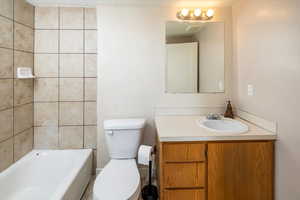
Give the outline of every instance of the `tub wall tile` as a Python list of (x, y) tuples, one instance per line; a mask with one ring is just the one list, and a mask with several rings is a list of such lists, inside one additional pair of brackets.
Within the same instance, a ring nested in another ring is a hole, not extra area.
[(13, 1), (11, 0), (1, 0), (0, 13), (0, 15), (7, 17), (11, 19), (12, 19), (13, 15)]
[(0, 172), (4, 170), (8, 167), (13, 163), (13, 138), (10, 139), (0, 143), (0, 156), (1, 160), (0, 165)]
[(13, 78), (13, 50), (9, 49), (0, 48), (0, 78)]
[(33, 52), (33, 33), (34, 35), (33, 29), (23, 25), (16, 23), (15, 22), (14, 29), (14, 47), (15, 49), (29, 52)]
[(84, 148), (95, 149), (97, 148), (97, 126), (84, 126)]
[(33, 146), (33, 130), (31, 127), (30, 129), (25, 131), (21, 133), (16, 136), (15, 135), (14, 142), (14, 161), (16, 161), (18, 160), (26, 154), (32, 150)]
[(0, 13), (0, 128), (0, 172), (11, 165), (15, 161), (19, 159), (33, 148), (33, 143), (33, 99), (34, 93), (33, 80), (23, 80), (17, 79), (16, 73), (18, 67), (29, 67), (33, 69), (33, 54), (34, 32), (33, 28), (34, 16), (34, 7), (27, 3), (26, 0), (1, 0)]
[(35, 28), (38, 29), (58, 29), (59, 27), (59, 8), (55, 7), (36, 7), (35, 10)]
[(58, 77), (59, 62), (58, 64), (59, 57), (58, 54), (35, 54), (34, 59), (34, 67), (35, 75), (38, 77)]
[(60, 105), (60, 109), (59, 113), (60, 117), (59, 124), (61, 126), (83, 125), (83, 102), (61, 102)]
[(54, 126), (58, 126), (58, 104), (57, 102), (49, 103), (38, 103), (38, 102), (34, 104), (34, 126), (44, 126), (49, 127)]
[(34, 147), (40, 149), (65, 149), (92, 148), (96, 153), (97, 143), (97, 117), (96, 113), (97, 71), (97, 47), (96, 32), (97, 26), (96, 13), (96, 9), (86, 8), (36, 8), (35, 19), (35, 40), (34, 65), (35, 73), (38, 77), (34, 83)]
[(58, 126), (49, 126), (47, 127), (35, 127), (34, 130), (34, 148), (37, 149), (58, 149), (59, 145), (58, 128)]
[(83, 126), (64, 126), (66, 127), (61, 127), (59, 128), (60, 144), (60, 148), (65, 149), (79, 149), (83, 148)]
[(34, 7), (30, 4), (25, 1), (27, 0), (14, 0), (14, 19), (18, 22), (26, 25), (31, 27), (32, 29), (34, 26)]
[(0, 110), (2, 110), (10, 108), (13, 106), (13, 79), (0, 79)]
[(14, 133), (15, 135), (24, 131), (32, 127), (33, 125), (33, 104), (31, 103), (29, 104), (27, 104), (20, 106), (14, 108)]
[(9, 110), (0, 111), (0, 142), (9, 138), (13, 136), (13, 109), (7, 109)]
[(8, 19), (1, 16), (0, 17), (0, 47), (11, 48), (9, 49), (13, 48), (13, 21)]

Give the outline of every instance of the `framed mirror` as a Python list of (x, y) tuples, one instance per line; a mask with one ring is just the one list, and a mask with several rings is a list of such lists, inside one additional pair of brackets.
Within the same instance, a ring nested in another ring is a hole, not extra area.
[(166, 81), (165, 79), (167, 93), (223, 93), (225, 88), (224, 81), (225, 77), (224, 62), (224, 53), (225, 49), (224, 44), (224, 22), (208, 22), (204, 23), (198, 22), (191, 22), (169, 21), (166, 25)]

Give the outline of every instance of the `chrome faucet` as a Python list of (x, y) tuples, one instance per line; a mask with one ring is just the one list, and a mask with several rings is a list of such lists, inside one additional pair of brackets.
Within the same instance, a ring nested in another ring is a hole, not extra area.
[(221, 120), (222, 118), (223, 117), (219, 114), (213, 113), (208, 114), (206, 117), (208, 120)]

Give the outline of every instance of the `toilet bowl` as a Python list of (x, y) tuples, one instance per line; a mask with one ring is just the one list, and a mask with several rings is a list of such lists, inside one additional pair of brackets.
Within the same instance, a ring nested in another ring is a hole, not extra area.
[(142, 136), (142, 130), (145, 124), (145, 119), (119, 119), (117, 120), (110, 120), (104, 121), (104, 125), (106, 140), (111, 160), (103, 169), (96, 179), (93, 190), (93, 200), (139, 200), (141, 188), (140, 176), (136, 162), (136, 157)]
[(130, 159), (120, 160), (112, 159), (105, 167), (99, 175), (96, 180), (94, 186), (94, 200), (138, 200), (139, 198), (141, 186), (139, 172), (136, 163), (136, 159)]

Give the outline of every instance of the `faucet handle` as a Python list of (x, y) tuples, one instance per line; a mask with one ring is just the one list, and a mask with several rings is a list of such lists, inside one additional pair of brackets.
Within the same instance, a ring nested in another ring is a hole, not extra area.
[(214, 113), (210, 113), (205, 117), (209, 120), (220, 120), (222, 118), (220, 114)]

